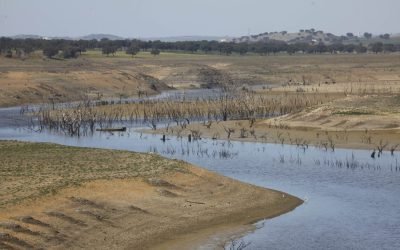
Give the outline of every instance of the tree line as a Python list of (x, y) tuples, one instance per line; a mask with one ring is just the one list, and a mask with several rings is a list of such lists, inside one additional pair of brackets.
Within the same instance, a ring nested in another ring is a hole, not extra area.
[(183, 41), (173, 42), (130, 40), (110, 40), (106, 39), (98, 40), (80, 40), (76, 41), (72, 40), (56, 39), (51, 40), (39, 39), (15, 39), (4, 37), (0, 37), (0, 54), (9, 57), (28, 55), (37, 50), (41, 50), (44, 56), (51, 58), (57, 56), (64, 58), (73, 58), (77, 57), (83, 52), (94, 49), (101, 50), (103, 54), (108, 56), (113, 55), (118, 51), (122, 51), (133, 56), (142, 51), (150, 51), (152, 55), (157, 55), (163, 51), (167, 51), (191, 53), (210, 53), (226, 55), (237, 54), (244, 55), (248, 53), (267, 55), (281, 53), (293, 54), (300, 53), (312, 54), (331, 53), (364, 53), (371, 52), (375, 53), (390, 52), (396, 52), (400, 51), (400, 44), (391, 44), (378, 42), (367, 45), (359, 44), (349, 44), (337, 43), (333, 44), (315, 43), (299, 43), (289, 44), (285, 42), (272, 40), (260, 42), (246, 43), (225, 42), (211, 41)]

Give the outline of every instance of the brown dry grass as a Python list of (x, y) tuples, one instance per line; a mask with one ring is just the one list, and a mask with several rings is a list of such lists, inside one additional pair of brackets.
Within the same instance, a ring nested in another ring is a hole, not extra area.
[(0, 142), (0, 166), (1, 171), (0, 180), (2, 184), (0, 187), (0, 209), (27, 199), (34, 199), (41, 196), (54, 194), (66, 187), (80, 185), (86, 182), (101, 179), (120, 179), (138, 177), (146, 177), (155, 176), (182, 168), (183, 164), (181, 162), (168, 160), (156, 155), (143, 154), (126, 152), (95, 149), (85, 149), (70, 147), (48, 144), (40, 144), (16, 142)]
[(284, 84), (291, 84), (276, 91), (296, 91), (300, 84), (306, 83), (307, 86), (300, 86), (304, 90), (309, 91), (350, 93), (399, 91), (400, 73), (399, 55), (395, 54), (365, 55), (333, 55), (257, 56), (253, 55), (245, 56), (227, 56), (163, 53), (157, 57), (150, 56), (146, 53), (141, 53), (133, 59), (119, 52), (115, 57), (102, 56), (100, 52), (90, 51), (79, 58), (71, 60), (44, 60), (38, 55), (32, 57), (25, 60), (0, 58), (0, 106), (8, 106), (31, 103), (49, 102), (49, 98), (54, 98), (58, 101), (68, 101), (81, 99), (86, 96), (93, 98), (100, 96), (107, 97), (131, 96), (137, 94), (138, 89), (154, 94), (150, 87), (152, 82), (157, 82), (160, 91), (167, 85), (179, 88), (185, 88), (229, 81), (242, 85), (265, 84), (271, 84), (277, 86)]

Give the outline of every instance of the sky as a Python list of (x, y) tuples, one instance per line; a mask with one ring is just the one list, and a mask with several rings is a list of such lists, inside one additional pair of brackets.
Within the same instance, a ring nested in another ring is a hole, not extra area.
[(283, 31), (296, 32), (300, 29), (307, 29), (314, 28), (339, 35), (351, 32), (357, 35), (366, 31), (376, 34), (391, 33), (400, 33), (400, 0), (111, 0), (0, 0), (0, 36), (10, 36), (20, 34), (32, 34), (44, 36), (68, 36), (75, 37), (84, 35), (101, 33), (112, 34), (128, 38), (139, 38), (160, 37), (192, 35), (227, 36), (238, 36), (276, 31)]

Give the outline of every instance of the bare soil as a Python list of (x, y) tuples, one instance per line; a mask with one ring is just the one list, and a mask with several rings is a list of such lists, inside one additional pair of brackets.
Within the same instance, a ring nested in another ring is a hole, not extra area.
[[(231, 56), (188, 54), (163, 53), (159, 56), (155, 57), (143, 52), (133, 58), (121, 52), (109, 57), (102, 55), (100, 51), (88, 51), (79, 58), (66, 60), (43, 59), (39, 52), (24, 60), (0, 57), (0, 106), (13, 106), (21, 104), (39, 103), (55, 101), (73, 101), (85, 98), (99, 99), (111, 97), (122, 97), (135, 96), (141, 91), (151, 95), (171, 87), (180, 88), (213, 87), (229, 83), (244, 86), (261, 84), (278, 87), (277, 91), (335, 92), (353, 94), (364, 93), (400, 93), (400, 54), (361, 55), (297, 55), (259, 56), (255, 55), (241, 56)], [(269, 91), (267, 87), (264, 91)]]
[[(290, 211), (303, 202), (299, 199), (281, 192), (266, 189), (239, 182), (190, 165), (181, 161), (167, 160), (155, 155), (139, 154), (120, 151), (72, 148), (49, 144), (10, 142), (2, 141), (0, 145), (3, 153), (0, 157), (1, 182), (0, 195), (3, 204), (0, 210), (0, 247), (7, 249), (36, 248), (53, 249), (142, 249), (157, 248), (161, 249), (165, 246), (175, 246), (180, 249), (188, 249), (193, 247), (187, 239), (199, 238), (206, 239), (218, 232), (225, 232), (215, 245), (219, 246), (231, 236), (250, 229), (249, 223), (265, 218), (273, 217)], [(56, 183), (65, 178), (77, 182), (61, 187)], [(55, 190), (50, 193), (41, 193), (43, 186)], [(67, 177), (67, 172), (71, 172), (71, 178)], [(63, 175), (61, 179), (56, 178), (58, 174)]]

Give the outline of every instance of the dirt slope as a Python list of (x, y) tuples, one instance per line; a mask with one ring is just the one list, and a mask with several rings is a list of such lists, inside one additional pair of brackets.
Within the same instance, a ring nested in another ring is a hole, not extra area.
[[(24, 157), (12, 160), (4, 154), (0, 157), (1, 181), (0, 196), (2, 200), (10, 200), (0, 210), (0, 249), (11, 249), (67, 249), (146, 249), (170, 242), (176, 243), (179, 236), (224, 228), (242, 226), (260, 219), (279, 215), (288, 212), (303, 202), (299, 199), (280, 192), (257, 187), (239, 182), (193, 166), (180, 161), (166, 160), (158, 156), (106, 150), (82, 149), (46, 144), (39, 144), (12, 142), (0, 142), (3, 151), (25, 152)], [(78, 182), (66, 187), (57, 187), (56, 175), (62, 173), (67, 180)], [(53, 192), (25, 197), (24, 193), (34, 193), (45, 185), (55, 187)], [(110, 159), (111, 163), (98, 159), (99, 156)], [(15, 163), (19, 166), (18, 171), (13, 171)], [(93, 165), (98, 161), (98, 165), (104, 163), (101, 167)], [(17, 200), (6, 197), (22, 198)], [(44, 157), (50, 153), (51, 157)]]

